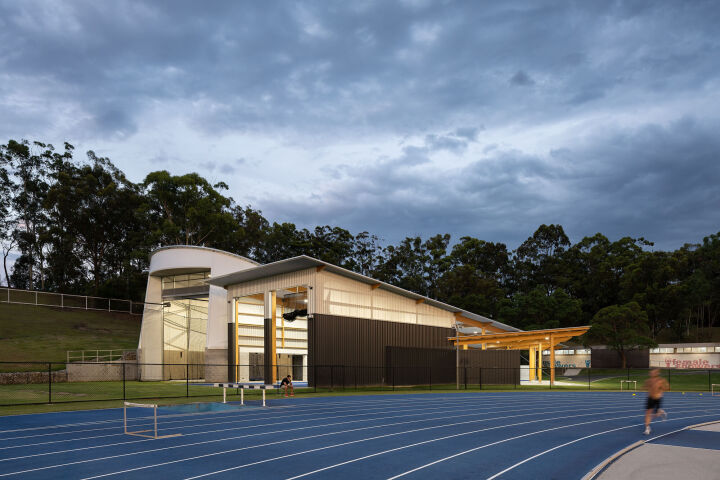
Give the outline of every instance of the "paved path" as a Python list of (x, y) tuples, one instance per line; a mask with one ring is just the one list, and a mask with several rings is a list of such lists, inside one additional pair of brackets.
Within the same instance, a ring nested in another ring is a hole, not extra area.
[(720, 480), (720, 423), (684, 431), (651, 441), (629, 452), (610, 465), (596, 480), (666, 480), (687, 479)]

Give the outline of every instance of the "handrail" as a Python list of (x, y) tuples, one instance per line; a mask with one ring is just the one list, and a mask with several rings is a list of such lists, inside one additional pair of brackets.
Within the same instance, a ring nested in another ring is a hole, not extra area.
[(49, 292), (0, 287), (0, 303), (33, 305), (90, 310), (128, 313), (134, 315), (142, 315), (145, 308), (163, 307), (161, 303), (140, 302), (129, 300)]

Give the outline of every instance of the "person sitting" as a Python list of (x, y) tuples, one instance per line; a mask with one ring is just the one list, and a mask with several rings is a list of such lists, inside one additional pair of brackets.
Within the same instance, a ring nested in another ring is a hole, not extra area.
[(287, 375), (287, 377), (283, 378), (282, 382), (281, 383), (281, 387), (284, 391), (285, 395), (285, 397), (288, 397), (288, 390), (290, 390), (290, 396), (294, 396), (294, 388), (292, 383), (292, 379), (291, 375)]

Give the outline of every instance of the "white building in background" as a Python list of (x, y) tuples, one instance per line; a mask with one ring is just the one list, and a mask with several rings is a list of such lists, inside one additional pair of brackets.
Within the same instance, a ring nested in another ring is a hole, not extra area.
[[(659, 344), (657, 348), (649, 348), (649, 366), (660, 368), (695, 369), (720, 369), (720, 343), (678, 343), (676, 344)], [(591, 368), (591, 349), (579, 347), (574, 348), (560, 349), (555, 351), (555, 368)], [(549, 351), (543, 351), (543, 366), (550, 367)]]

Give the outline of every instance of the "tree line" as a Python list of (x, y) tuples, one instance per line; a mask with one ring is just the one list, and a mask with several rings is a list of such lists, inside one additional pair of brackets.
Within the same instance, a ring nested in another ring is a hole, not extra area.
[[(61, 150), (47, 143), (10, 140), (0, 147), (0, 240), (5, 278), (10, 287), (143, 300), (149, 253), (159, 246), (182, 244), (213, 247), (266, 263), (304, 254), (523, 329), (570, 327), (603, 321), (616, 330), (611, 321), (632, 318), (628, 327), (639, 340), (656, 338), (662, 332), (667, 338), (700, 340), (716, 325), (720, 302), (720, 233), (708, 235), (698, 244), (687, 244), (674, 251), (656, 251), (647, 239), (626, 237), (613, 241), (599, 233), (572, 244), (560, 225), (542, 225), (514, 251), (503, 244), (466, 236), (453, 242), (449, 234), (438, 234), (429, 238), (408, 237), (396, 244), (383, 246), (380, 237), (366, 231), (354, 235), (342, 227), (325, 225), (309, 230), (290, 223), (269, 222), (260, 211), (240, 204), (224, 193), (229, 189), (223, 182), (212, 184), (196, 173), (175, 176), (166, 171), (153, 171), (140, 183), (133, 183), (108, 159), (89, 151), (83, 159), (76, 158), (74, 147), (66, 142)], [(10, 269), (8, 259), (11, 251), (21, 253)]]

